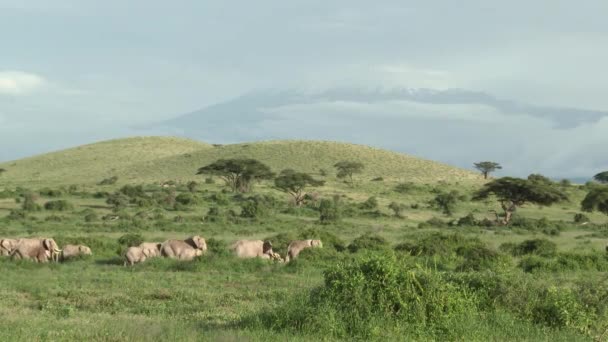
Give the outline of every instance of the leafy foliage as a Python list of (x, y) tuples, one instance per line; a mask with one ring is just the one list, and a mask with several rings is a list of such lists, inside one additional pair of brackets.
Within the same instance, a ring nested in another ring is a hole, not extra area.
[(441, 192), (435, 196), (435, 198), (430, 202), (431, 206), (437, 208), (442, 211), (442, 213), (448, 216), (452, 216), (455, 210), (458, 203), (462, 201), (466, 198), (457, 191), (455, 190), (448, 192)]
[(604, 183), (608, 183), (608, 171), (604, 171), (597, 174), (593, 177), (597, 182)]
[(354, 161), (342, 161), (335, 164), (334, 166), (337, 170), (336, 176), (340, 179), (346, 179), (347, 183), (354, 187), (354, 177), (353, 179), (354, 174), (358, 174), (363, 172), (364, 167), (365, 167), (363, 163)]
[(608, 187), (604, 186), (592, 189), (586, 196), (583, 200), (581, 204), (583, 211), (592, 212), (597, 210), (602, 213), (608, 215)]
[(488, 161), (484, 161), (482, 162), (474, 163), (474, 167), (480, 171), (481, 171), (483, 176), (484, 176), (484, 180), (488, 178), (489, 174), (497, 170), (502, 169), (502, 167), (499, 163)]
[(309, 173), (297, 172), (291, 169), (286, 169), (281, 172), (278, 177), (275, 178), (275, 187), (280, 190), (292, 196), (296, 206), (301, 206), (306, 197), (305, 188), (309, 186), (322, 186), (326, 182), (314, 179)]
[(274, 174), (268, 166), (255, 159), (220, 159), (213, 163), (203, 167), (199, 168), (197, 174), (204, 174), (217, 175), (223, 179), (233, 192), (249, 192), (256, 181), (273, 178)]

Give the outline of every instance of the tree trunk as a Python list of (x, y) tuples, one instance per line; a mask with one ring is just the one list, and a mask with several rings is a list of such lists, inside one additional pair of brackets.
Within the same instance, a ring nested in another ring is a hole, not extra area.
[(484, 179), (486, 179), (487, 181), (489, 173), (488, 171), (484, 171), (483, 174)]
[(502, 202), (501, 205), (505, 215), (503, 221), (502, 219), (502, 224), (505, 225), (509, 225), (513, 215), (515, 212), (517, 208), (516, 204), (511, 202), (511, 203)]

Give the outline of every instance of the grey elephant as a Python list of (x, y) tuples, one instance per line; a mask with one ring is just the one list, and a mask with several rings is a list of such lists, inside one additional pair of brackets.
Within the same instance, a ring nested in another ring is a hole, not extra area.
[(270, 241), (255, 240), (239, 240), (233, 244), (230, 248), (237, 257), (242, 258), (254, 258), (258, 257), (267, 259), (271, 258), (273, 254), (272, 245)]
[(285, 261), (288, 262), (294, 259), (298, 256), (301, 251), (307, 248), (319, 248), (323, 247), (321, 240), (300, 240), (296, 241), (293, 241), (289, 244)]
[(157, 257), (161, 256), (161, 251), (162, 243), (158, 242), (143, 242), (137, 247), (139, 247), (146, 252), (145, 253), (147, 256), (147, 258), (153, 257)]
[(62, 251), (59, 248), (57, 244), (54, 239), (48, 238), (43, 238), (39, 239), (20, 239), (11, 254), (11, 257), (15, 259), (28, 259), (32, 260), (42, 256), (43, 252), (40, 252), (43, 250), (48, 252), (48, 257), (52, 260), (56, 262), (59, 260), (59, 256)]
[(91, 250), (88, 246), (82, 245), (65, 245), (62, 250), (60, 257), (61, 260), (63, 261), (67, 260), (81, 256), (87, 256), (92, 255), (92, 251)]
[[(161, 247), (161, 255), (170, 258), (182, 260), (191, 260), (195, 257), (203, 254), (207, 249), (207, 247), (205, 239), (199, 236), (194, 236), (184, 240), (168, 240), (163, 243)], [(199, 249), (200, 253), (196, 251)]]
[(19, 241), (18, 239), (0, 239), (0, 256), (10, 256), (14, 250), (17, 245)]

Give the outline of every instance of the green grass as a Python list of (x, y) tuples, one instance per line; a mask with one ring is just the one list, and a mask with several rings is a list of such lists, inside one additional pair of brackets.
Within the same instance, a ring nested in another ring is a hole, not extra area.
[(173, 180), (183, 182), (191, 180), (201, 180), (200, 176), (195, 176), (196, 171), (201, 167), (222, 158), (248, 157), (257, 159), (269, 165), (273, 170), (279, 172), (287, 166), (300, 171), (318, 173), (321, 168), (335, 175), (333, 165), (340, 160), (356, 160), (364, 163), (366, 167), (359, 180), (366, 180), (377, 177), (398, 181), (433, 182), (441, 180), (458, 181), (480, 181), (480, 176), (473, 172), (402, 154), (360, 145), (331, 142), (307, 141), (274, 141), (215, 146), (184, 139), (165, 137), (143, 137), (107, 141), (15, 161), (0, 163), (0, 167), (4, 168), (8, 171), (0, 177), (0, 184), (16, 186), (52, 186), (70, 184), (95, 184), (105, 178), (117, 176), (122, 184)]

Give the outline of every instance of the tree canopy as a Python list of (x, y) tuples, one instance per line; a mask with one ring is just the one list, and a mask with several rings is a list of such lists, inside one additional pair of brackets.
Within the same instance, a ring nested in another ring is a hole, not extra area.
[(291, 195), (294, 199), (295, 204), (299, 206), (303, 203), (306, 195), (304, 191), (307, 186), (320, 186), (324, 185), (324, 181), (314, 179), (310, 174), (295, 171), (291, 169), (285, 169), (275, 179), (275, 185), (278, 189)]
[(354, 161), (342, 161), (335, 164), (334, 166), (337, 170), (337, 177), (341, 179), (346, 179), (348, 183), (352, 186), (354, 186), (354, 180), (353, 175), (356, 174), (361, 173), (365, 167), (363, 163)]
[(593, 177), (597, 182), (604, 183), (608, 183), (608, 171), (605, 171), (597, 174)]
[(488, 161), (484, 161), (482, 162), (474, 163), (474, 167), (480, 171), (484, 177), (484, 180), (488, 178), (489, 174), (497, 170), (502, 169), (502, 167), (499, 163)]
[(599, 187), (591, 190), (586, 196), (583, 200), (581, 204), (583, 211), (589, 212), (598, 211), (604, 214), (608, 215), (608, 187)]
[(223, 179), (233, 192), (249, 192), (256, 181), (273, 178), (274, 174), (268, 166), (255, 159), (220, 159), (213, 163), (203, 167), (199, 168), (197, 174), (205, 174), (216, 175)]
[(533, 179), (524, 179), (508, 177), (504, 177), (485, 184), (483, 188), (476, 193), (473, 199), (478, 200), (486, 199), (492, 195), (496, 196), (504, 212), (503, 224), (508, 225), (514, 212), (520, 207), (527, 203), (530, 203), (545, 206), (549, 206), (555, 203), (569, 199), (567, 195), (557, 188), (554, 184), (550, 184)]

